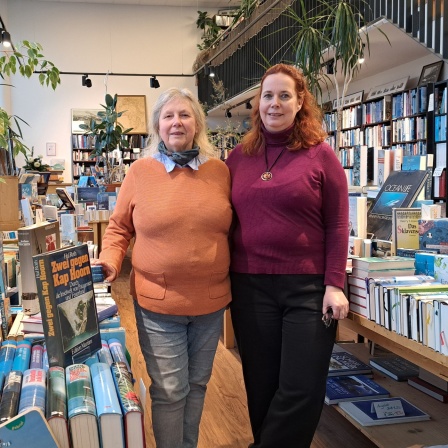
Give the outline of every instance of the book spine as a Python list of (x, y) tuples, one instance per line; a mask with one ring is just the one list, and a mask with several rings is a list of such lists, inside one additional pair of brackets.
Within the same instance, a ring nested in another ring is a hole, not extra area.
[(98, 358), (99, 362), (105, 363), (111, 366), (113, 362), (112, 356), (107, 341), (103, 340), (102, 341), (102, 347), (100, 351), (98, 353)]
[(91, 365), (91, 373), (95, 402), (97, 408), (97, 412), (99, 417), (104, 414), (109, 413), (119, 414), (122, 415), (122, 413), (117, 393), (109, 365), (104, 363), (98, 362)]
[(127, 368), (125, 363), (119, 362), (114, 362), (111, 367), (111, 369), (120, 404), (124, 415), (129, 412), (135, 411), (143, 413), (141, 403), (134, 389), (131, 372)]
[(60, 416), (67, 420), (67, 400), (66, 387), (65, 372), (63, 367), (55, 366), (48, 369), (47, 401), (46, 404), (46, 418), (49, 419), (55, 416)]
[(42, 369), (28, 369), (23, 373), (22, 386), (19, 404), (19, 414), (32, 407), (39, 407), (44, 414), (45, 412), (46, 390), (46, 372)]
[(109, 349), (112, 356), (113, 361), (116, 362), (122, 362), (126, 364), (127, 369), (131, 372), (131, 370), (130, 366), (127, 361), (125, 353), (124, 348), (120, 341), (117, 339), (112, 338), (108, 340)]
[(30, 360), (31, 356), (31, 342), (27, 340), (23, 340), (17, 343), (15, 355), (12, 367), (13, 370), (19, 370), (23, 373), (25, 370), (29, 369)]
[(32, 229), (18, 229), (18, 235), (19, 257), (21, 261), (20, 265), (22, 281), (22, 293), (21, 301), (24, 313), (28, 315), (36, 314), (39, 310), (39, 304), (36, 287), (36, 281), (33, 272), (33, 247), (35, 244), (35, 236)]
[(7, 340), (2, 342), (0, 350), (0, 372), (6, 373), (5, 375), (11, 371), (14, 359), (16, 348), (16, 341), (11, 340)]
[(91, 414), (96, 416), (96, 409), (93, 394), (89, 366), (82, 364), (72, 364), (66, 368), (67, 407), (68, 415), (69, 419), (79, 414)]
[(42, 355), (43, 357), (43, 346), (39, 344), (34, 344), (31, 349), (30, 368), (43, 368)]
[(0, 423), (2, 423), (17, 415), (19, 402), (22, 378), (22, 372), (18, 371), (11, 371), (6, 375), (5, 379), (2, 397), (0, 403)]

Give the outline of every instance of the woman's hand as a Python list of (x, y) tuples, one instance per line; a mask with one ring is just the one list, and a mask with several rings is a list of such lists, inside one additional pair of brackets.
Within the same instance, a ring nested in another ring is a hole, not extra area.
[(326, 285), (326, 291), (324, 295), (322, 314), (325, 315), (331, 307), (332, 311), (332, 317), (337, 320), (341, 320), (345, 318), (348, 314), (349, 308), (349, 303), (344, 293), (340, 288), (334, 286)]
[(112, 265), (107, 262), (103, 260), (97, 259), (91, 259), (90, 261), (91, 265), (98, 265), (102, 266), (104, 276), (106, 281), (111, 282), (113, 282), (117, 277), (117, 271)]

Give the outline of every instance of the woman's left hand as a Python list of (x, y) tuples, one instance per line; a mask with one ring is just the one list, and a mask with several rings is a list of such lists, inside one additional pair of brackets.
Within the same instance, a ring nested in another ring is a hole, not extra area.
[(324, 295), (322, 314), (325, 315), (330, 307), (332, 310), (332, 317), (337, 320), (341, 320), (347, 317), (349, 309), (349, 303), (344, 293), (340, 288), (334, 286), (326, 285), (326, 291)]

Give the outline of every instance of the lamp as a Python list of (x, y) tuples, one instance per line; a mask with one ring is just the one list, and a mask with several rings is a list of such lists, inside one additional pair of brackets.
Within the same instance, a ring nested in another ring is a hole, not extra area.
[(205, 76), (214, 77), (215, 77), (214, 69), (207, 64), (205, 64), (204, 68), (204, 72)]
[(92, 87), (92, 80), (87, 77), (90, 75), (86, 74), (82, 76), (82, 86), (84, 86), (88, 88)]
[(154, 88), (156, 89), (160, 87), (160, 83), (159, 82), (156, 78), (156, 76), (154, 76), (150, 78), (150, 88)]
[(252, 109), (252, 106), (250, 101), (247, 101), (245, 104), (246, 109), (248, 110)]
[(231, 118), (232, 116), (231, 111), (230, 113), (230, 109), (227, 109), (225, 113), (225, 115), (227, 118)]
[(1, 42), (2, 42), (4, 47), (11, 47), (11, 38), (10, 33), (5, 30), (2, 30), (1, 37)]
[(215, 73), (212, 67), (210, 67), (209, 70), (209, 77), (211, 77), (211, 78), (215, 77)]

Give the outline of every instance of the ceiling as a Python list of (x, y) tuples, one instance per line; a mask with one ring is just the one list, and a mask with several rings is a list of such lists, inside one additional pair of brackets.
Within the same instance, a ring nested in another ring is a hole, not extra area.
[(233, 6), (239, 6), (242, 1), (236, 0), (35, 0), (33, 1), (46, 2), (71, 3), (85, 3), (106, 4), (129, 5), (154, 6), (189, 6), (205, 8), (224, 9)]

